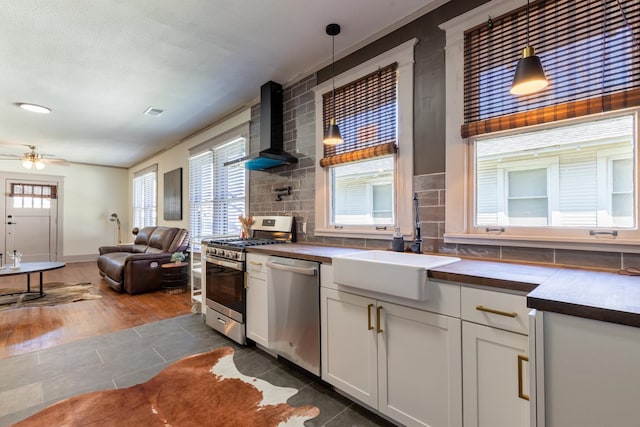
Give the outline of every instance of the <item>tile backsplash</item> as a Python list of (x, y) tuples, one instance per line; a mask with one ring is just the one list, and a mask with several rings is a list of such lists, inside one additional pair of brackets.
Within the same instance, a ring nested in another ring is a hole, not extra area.
[[(294, 215), (298, 227), (297, 238), (299, 243), (307, 243), (375, 249), (390, 249), (391, 240), (314, 237), (315, 199), (315, 109), (313, 88), (316, 84), (316, 76), (312, 74), (284, 89), (284, 149), (300, 159), (297, 164), (284, 166), (268, 171), (250, 171), (249, 210), (252, 215)], [(632, 266), (640, 267), (640, 255), (597, 251), (578, 251), (555, 249), (445, 243), (443, 238), (445, 227), (445, 172), (413, 176), (413, 188), (418, 197), (424, 251), (486, 259), (530, 262), (600, 268), (615, 269)], [(260, 110), (258, 104), (251, 109), (251, 153), (259, 152), (260, 132)], [(275, 188), (291, 187), (291, 194), (282, 196), (278, 202)], [(306, 233), (302, 232), (302, 223), (306, 224)]]

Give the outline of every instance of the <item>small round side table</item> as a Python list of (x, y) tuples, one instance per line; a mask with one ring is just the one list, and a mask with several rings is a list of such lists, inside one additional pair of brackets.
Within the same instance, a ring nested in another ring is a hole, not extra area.
[(173, 293), (178, 293), (186, 291), (188, 280), (188, 270), (189, 262), (173, 262), (169, 263), (161, 264), (162, 272), (162, 281), (161, 286), (166, 292)]

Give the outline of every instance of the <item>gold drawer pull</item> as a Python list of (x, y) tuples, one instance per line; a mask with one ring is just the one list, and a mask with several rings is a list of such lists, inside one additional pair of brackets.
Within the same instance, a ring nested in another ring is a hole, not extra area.
[(249, 261), (250, 266), (251, 265), (258, 266), (262, 266), (262, 263), (253, 261)]
[(517, 317), (518, 313), (516, 312), (507, 312), (490, 308), (485, 307), (481, 305), (477, 305), (479, 306), (476, 306), (476, 310), (489, 313), (503, 316), (513, 318)]
[(528, 362), (529, 358), (524, 355), (518, 355), (518, 397), (529, 402), (530, 398), (529, 395), (523, 393), (523, 362)]
[(381, 312), (383, 307), (382, 306), (378, 306), (377, 309), (376, 317), (377, 325), (377, 332), (378, 334), (383, 332), (383, 330), (381, 327)]
[(367, 306), (368, 316), (368, 330), (373, 330), (374, 328), (371, 322), (371, 309), (374, 305), (375, 304), (370, 304)]

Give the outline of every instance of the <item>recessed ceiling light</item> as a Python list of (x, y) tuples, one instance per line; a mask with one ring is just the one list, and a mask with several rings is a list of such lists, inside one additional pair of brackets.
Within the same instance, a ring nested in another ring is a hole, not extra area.
[(158, 116), (162, 114), (163, 112), (163, 110), (159, 108), (155, 107), (149, 107), (144, 113), (144, 115), (153, 116)]
[(34, 104), (26, 103), (18, 103), (18, 106), (23, 109), (31, 112), (43, 114), (49, 114), (51, 111), (51, 109), (46, 107)]

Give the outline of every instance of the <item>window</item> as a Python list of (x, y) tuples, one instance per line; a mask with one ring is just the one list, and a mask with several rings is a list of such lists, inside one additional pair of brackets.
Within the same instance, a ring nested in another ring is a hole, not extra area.
[(635, 113), (570, 124), (565, 123), (508, 135), (478, 137), (475, 141), (475, 176), (476, 200), (475, 227), (506, 226), (568, 228), (586, 228), (590, 230), (601, 228), (627, 228), (635, 226), (634, 192), (635, 186), (634, 172), (635, 146), (634, 134), (637, 126)]
[(27, 184), (23, 183), (11, 183), (11, 196), (13, 200), (13, 208), (18, 208), (51, 209), (51, 200), (57, 198), (57, 187), (53, 185)]
[(550, 84), (544, 91), (528, 96), (514, 97), (508, 93), (517, 61), (526, 42), (525, 8), (516, 0), (493, 0), (442, 25), (447, 37), (445, 53), (447, 82), (445, 242), (548, 247), (575, 249), (610, 250), (613, 244), (622, 250), (640, 239), (638, 220), (637, 115), (640, 104), (640, 62), (637, 55), (640, 39), (640, 3), (630, 0), (531, 2), (530, 42), (541, 59)]
[(322, 146), (323, 133), (333, 112), (332, 81), (328, 81), (316, 87), (316, 114), (317, 156), (320, 160), (316, 169), (316, 235), (370, 238), (390, 238), (395, 227), (400, 227), (403, 234), (411, 235), (413, 231), (411, 210), (413, 167), (413, 47), (416, 40), (412, 40), (335, 78), (335, 116), (345, 142), (337, 146)]
[(190, 202), (189, 215), (190, 233), (194, 247), (199, 246), (202, 237), (207, 236), (211, 236), (214, 234), (213, 227), (213, 151), (206, 151), (189, 158), (189, 196)]
[(225, 163), (245, 156), (245, 150), (246, 142), (244, 138), (238, 138), (213, 149), (213, 170), (214, 174), (213, 185), (213, 235), (240, 234), (241, 227), (238, 217), (245, 212), (246, 177), (247, 173), (245, 168), (241, 166), (224, 167)]
[(155, 226), (157, 223), (157, 165), (152, 166), (134, 174), (133, 185), (133, 223), (134, 227), (142, 228), (149, 226)]
[(353, 163), (332, 167), (330, 171), (332, 187), (331, 191), (333, 196), (332, 223), (338, 225), (394, 225), (393, 208), (394, 203), (393, 196), (394, 158), (388, 156), (383, 158)]
[(246, 187), (247, 173), (243, 166), (224, 166), (225, 162), (231, 161), (245, 156), (249, 129), (249, 125), (245, 124), (205, 142), (191, 149), (189, 163), (190, 233), (195, 244), (194, 249), (198, 251), (198, 245), (201, 239), (205, 237), (227, 235), (238, 235), (240, 231), (240, 225), (238, 217), (246, 212)]
[[(558, 0), (551, 2), (530, 2), (530, 42), (540, 57), (550, 84), (544, 91), (528, 96), (512, 96), (509, 92), (516, 64), (527, 41), (526, 7), (521, 7), (465, 31), (464, 124), (462, 128), (463, 137), (591, 114), (640, 104), (637, 93), (640, 79), (640, 61), (637, 53), (640, 48), (640, 3), (636, 0)], [(627, 96), (632, 92), (637, 94), (631, 99)]]

